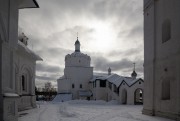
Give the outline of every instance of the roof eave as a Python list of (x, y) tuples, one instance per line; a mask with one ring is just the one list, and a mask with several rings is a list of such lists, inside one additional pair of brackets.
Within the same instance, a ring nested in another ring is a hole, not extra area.
[(31, 8), (39, 8), (39, 6), (36, 0), (19, 0), (19, 4), (18, 8), (20, 9)]

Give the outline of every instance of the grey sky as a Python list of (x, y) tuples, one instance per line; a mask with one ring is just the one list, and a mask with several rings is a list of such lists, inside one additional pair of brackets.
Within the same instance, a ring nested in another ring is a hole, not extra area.
[(44, 62), (38, 62), (36, 76), (37, 74), (36, 82), (37, 86), (43, 85), (44, 82), (49, 81), (53, 81), (54, 86), (56, 83), (56, 79), (63, 75), (64, 65), (64, 59), (65, 55), (74, 52), (74, 41), (75, 43), (78, 31), (79, 35), (79, 39), (81, 44), (81, 52), (86, 53), (91, 57), (91, 64), (94, 68), (94, 71), (101, 72), (107, 72), (108, 67), (111, 67), (113, 72), (121, 75), (128, 76), (131, 74), (133, 67), (133, 62), (137, 63), (136, 65), (138, 76), (143, 77), (143, 7), (143, 0), (37, 0), (40, 6), (40, 9), (32, 9), (20, 10), (20, 19), (19, 24), (20, 28), (20, 32), (22, 31), (28, 36), (29, 40), (29, 47), (39, 55), (43, 58)]

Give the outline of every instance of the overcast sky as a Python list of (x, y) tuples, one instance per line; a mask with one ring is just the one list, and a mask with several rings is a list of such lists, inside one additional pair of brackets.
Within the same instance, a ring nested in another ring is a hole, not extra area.
[(37, 62), (36, 77), (36, 84), (38, 87), (44, 85), (44, 82), (52, 81), (53, 85), (56, 85), (56, 79), (63, 75), (63, 72), (65, 64), (64, 60), (66, 55), (74, 52), (74, 44), (76, 40), (78, 31), (79, 40), (81, 44), (81, 52), (87, 54), (91, 57), (91, 64), (94, 68), (94, 72), (103, 72), (107, 73), (107, 69), (111, 66), (112, 73), (116, 73), (120, 75), (126, 76), (130, 76), (132, 72), (133, 68), (133, 63), (136, 62), (136, 71), (139, 77), (143, 77), (143, 31), (143, 0), (37, 0), (41, 8), (35, 9), (26, 9), (20, 10), (19, 23), (19, 32), (24, 32), (28, 36), (29, 40), (29, 48), (36, 52), (36, 53), (43, 58), (43, 61)]

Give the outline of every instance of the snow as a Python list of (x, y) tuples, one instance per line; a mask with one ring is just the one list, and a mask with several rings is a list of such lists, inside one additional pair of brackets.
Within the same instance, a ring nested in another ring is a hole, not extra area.
[(19, 95), (14, 93), (4, 93), (3, 95), (6, 97), (19, 97)]
[(32, 51), (25, 45), (20, 41), (18, 41), (18, 45), (20, 49), (22, 49), (26, 52), (28, 53), (37, 60), (43, 60), (43, 59)]
[(73, 101), (63, 102), (58, 102), (60, 103), (54, 102), (37, 102), (38, 108), (33, 109), (24, 111), (19, 113), (20, 114), (19, 121), (174, 121), (172, 120), (158, 117), (154, 117), (145, 115), (142, 115), (141, 110), (142, 112), (142, 106), (140, 105), (120, 105), (115, 101), (107, 102), (99, 100), (95, 101), (77, 100), (71, 100)]
[(60, 94), (57, 94), (55, 98), (54, 98), (52, 102), (62, 102), (72, 100), (72, 94), (68, 93), (70, 94), (62, 93), (58, 93)]

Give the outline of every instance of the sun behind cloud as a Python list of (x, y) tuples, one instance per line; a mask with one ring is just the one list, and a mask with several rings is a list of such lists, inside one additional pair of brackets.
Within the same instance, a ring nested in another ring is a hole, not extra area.
[(93, 35), (92, 33), (92, 38), (93, 38), (89, 43), (89, 47), (94, 48), (94, 51), (99, 52), (106, 53), (114, 48), (116, 44), (115, 44), (113, 40), (114, 40), (116, 36), (115, 36), (114, 32), (115, 34), (115, 32), (110, 24), (111, 23), (95, 20), (90, 23), (92, 24), (89, 24), (89, 28), (90, 27), (94, 29)]

